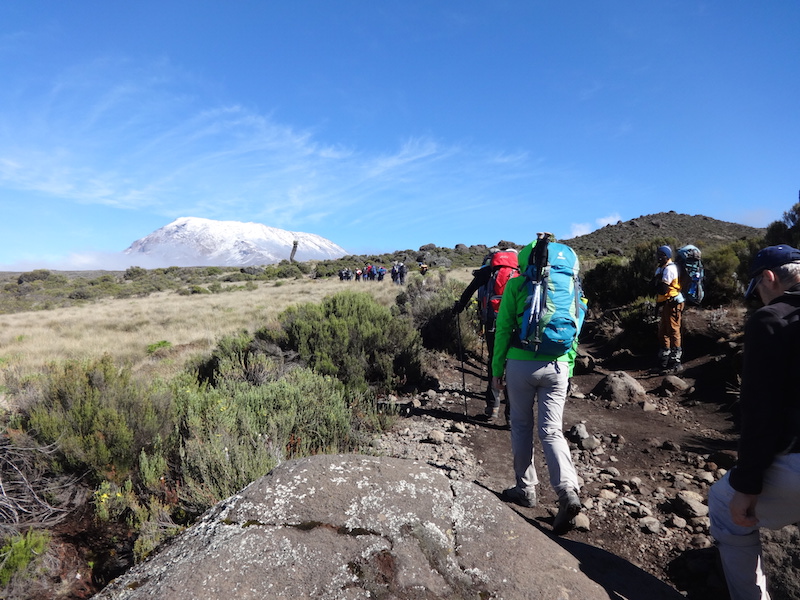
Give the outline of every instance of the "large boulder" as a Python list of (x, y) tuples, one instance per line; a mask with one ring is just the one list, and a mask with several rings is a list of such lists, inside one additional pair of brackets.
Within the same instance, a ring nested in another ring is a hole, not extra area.
[(596, 396), (615, 403), (622, 404), (633, 402), (639, 402), (644, 400), (646, 396), (646, 391), (642, 385), (634, 378), (624, 371), (616, 371), (609, 374), (598, 383), (593, 391)]
[(326, 455), (287, 462), (206, 513), (202, 519), (150, 559), (114, 581), (94, 598), (109, 600), (160, 598), (174, 600), (257, 599), (282, 597), (354, 600), (364, 598), (406, 599), (513, 598), (540, 599), (571, 598), (607, 600), (610, 593), (588, 576), (577, 552), (570, 552), (487, 490), (473, 483), (448, 479), (444, 472), (415, 461), (354, 455)]

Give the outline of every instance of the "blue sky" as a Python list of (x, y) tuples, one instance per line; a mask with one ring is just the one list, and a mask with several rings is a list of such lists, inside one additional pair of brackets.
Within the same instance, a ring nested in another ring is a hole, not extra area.
[(58, 268), (67, 269), (122, 268), (119, 253), (135, 241), (181, 216), (252, 222), (325, 236), (353, 253), (386, 252), (425, 245), (526, 243), (546, 229), (565, 239), (623, 219), (669, 210), (761, 227), (777, 219), (797, 201), (800, 187), (800, 1), (782, 0), (760, 3), (741, 0), (627, 2), (607, 0), (544, 2), (533, 0), (365, 0), (229, 1), (191, 0), (116, 2), (7, 0), (0, 4), (0, 269)]

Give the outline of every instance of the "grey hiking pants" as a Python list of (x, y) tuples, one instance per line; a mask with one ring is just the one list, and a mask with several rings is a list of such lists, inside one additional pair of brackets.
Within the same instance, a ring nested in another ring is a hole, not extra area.
[(506, 379), (510, 408), (511, 438), (516, 487), (524, 492), (533, 492), (538, 480), (534, 464), (534, 409), (536, 405), (538, 422), (537, 432), (542, 445), (549, 474), (550, 484), (559, 496), (570, 488), (579, 492), (579, 482), (567, 442), (563, 434), (563, 412), (567, 394), (569, 366), (565, 363), (518, 360), (509, 359), (506, 366)]
[(709, 506), (711, 522), (711, 532), (717, 543), (730, 594), (731, 600), (769, 600), (762, 561), (762, 552), (759, 528), (778, 529), (800, 521), (800, 452), (777, 456), (765, 474), (763, 488), (756, 505), (755, 514), (759, 522), (757, 527), (749, 528), (733, 524), (729, 510), (729, 503), (734, 493), (727, 474), (712, 486), (709, 493)]

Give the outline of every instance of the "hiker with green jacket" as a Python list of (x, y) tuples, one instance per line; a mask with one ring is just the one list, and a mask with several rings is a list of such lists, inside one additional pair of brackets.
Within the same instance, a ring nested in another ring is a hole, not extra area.
[[(529, 294), (528, 278), (521, 276), (507, 281), (496, 322), (495, 345), (492, 367), (493, 384), (496, 389), (502, 389), (504, 373), (510, 408), (511, 436), (515, 485), (503, 492), (502, 499), (527, 507), (536, 506), (536, 487), (538, 479), (534, 464), (534, 407), (537, 407), (538, 426), (537, 431), (544, 451), (550, 482), (559, 499), (559, 509), (553, 524), (554, 533), (563, 533), (574, 524), (574, 517), (580, 512), (581, 506), (578, 495), (579, 481), (563, 431), (563, 414), (569, 379), (572, 373), (577, 352), (577, 338), (568, 351), (558, 355), (547, 355), (521, 346), (519, 333)], [(519, 264), (521, 269), (532, 263), (531, 258), (535, 241), (519, 251)]]

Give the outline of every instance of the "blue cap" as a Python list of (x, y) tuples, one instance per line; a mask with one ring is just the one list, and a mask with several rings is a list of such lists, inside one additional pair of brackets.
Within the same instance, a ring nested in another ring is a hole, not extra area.
[(664, 246), (660, 246), (657, 250), (657, 254), (662, 254), (668, 258), (672, 258), (672, 251), (670, 247), (666, 245), (662, 245)]
[(758, 283), (760, 276), (764, 270), (770, 270), (792, 262), (800, 261), (800, 250), (787, 245), (775, 245), (760, 250), (752, 261), (750, 273), (751, 280), (745, 293), (745, 299), (749, 299), (754, 293)]

